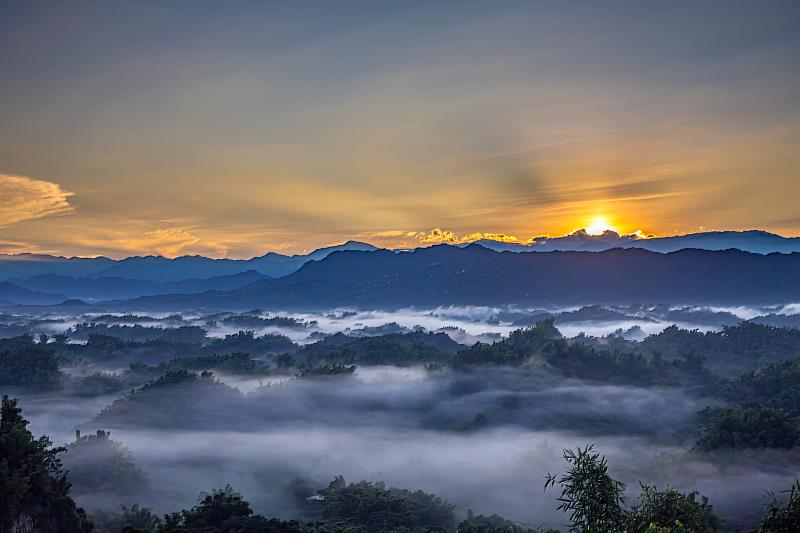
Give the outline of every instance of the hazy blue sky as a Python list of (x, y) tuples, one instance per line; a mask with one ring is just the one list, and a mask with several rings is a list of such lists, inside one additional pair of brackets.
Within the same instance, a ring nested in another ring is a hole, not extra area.
[(766, 229), (796, 236), (800, 226), (800, 1), (642, 2), (327, 2), (147, 1), (47, 2), (4, 0), (0, 12), (0, 252), (44, 251), (83, 255), (148, 253), (250, 256), (270, 250), (298, 251), (353, 238), (390, 246), (421, 241), (436, 226), (456, 234), (501, 233), (525, 240), (541, 233), (562, 234), (600, 219), (621, 231), (666, 234), (711, 229)]

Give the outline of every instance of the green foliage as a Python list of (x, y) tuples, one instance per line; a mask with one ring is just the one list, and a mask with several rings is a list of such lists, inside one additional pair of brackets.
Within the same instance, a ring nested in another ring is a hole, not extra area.
[(688, 384), (707, 385), (713, 383), (713, 377), (703, 368), (703, 359), (694, 353), (667, 363), (659, 357), (648, 357), (642, 354), (597, 349), (580, 342), (570, 342), (562, 337), (550, 319), (539, 323), (533, 327), (512, 332), (507, 339), (490, 345), (477, 344), (454, 355), (452, 362), (455, 368), (473, 364), (518, 366), (523, 365), (544, 365), (555, 370), (564, 376), (595, 381), (643, 385), (677, 385)]
[(201, 493), (198, 505), (191, 509), (181, 513), (180, 524), (188, 531), (204, 531), (208, 530), (223, 531), (230, 529), (227, 525), (238, 522), (243, 518), (250, 517), (253, 513), (248, 502), (244, 501), (239, 493), (235, 492), (229, 484), (223, 490), (215, 490), (210, 493)]
[(58, 455), (64, 448), (53, 448), (49, 439), (44, 436), (36, 440), (27, 428), (28, 422), (24, 419), (16, 401), (3, 396), (0, 414), (0, 531), (36, 531), (42, 533), (58, 533), (67, 532), (79, 533), (91, 531), (92, 527), (83, 510), (77, 507), (69, 495), (70, 484), (62, 471)]
[(332, 364), (313, 367), (303, 367), (300, 372), (295, 376), (298, 378), (312, 378), (342, 375), (351, 375), (356, 371), (357, 367), (356, 365), (347, 366), (343, 364), (337, 363), (336, 364)]
[(102, 373), (94, 373), (79, 380), (75, 387), (75, 393), (80, 396), (96, 396), (109, 394), (120, 391), (126, 386), (120, 377), (112, 374)]
[(469, 510), (466, 518), (459, 523), (456, 528), (456, 533), (559, 533), (552, 530), (545, 531), (533, 529), (513, 522), (495, 514), (489, 516), (479, 515), (475, 515)]
[(282, 335), (272, 334), (267, 334), (259, 337), (255, 335), (253, 331), (240, 331), (234, 334), (227, 335), (222, 339), (212, 339), (203, 349), (208, 353), (229, 353), (242, 352), (254, 355), (263, 355), (295, 351), (297, 347), (290, 339)]
[(348, 486), (340, 476), (333, 481), (325, 492), (322, 507), (322, 517), (328, 521), (366, 527), (369, 532), (422, 531), (434, 528), (452, 528), (455, 524), (452, 505), (438, 497), (424, 492), (385, 487), (383, 483), (374, 483), (363, 481)]
[(513, 366), (519, 365), (536, 355), (549, 352), (555, 341), (563, 340), (560, 333), (553, 325), (553, 320), (549, 319), (538, 323), (532, 327), (513, 331), (506, 340), (489, 345), (479, 343), (456, 354), (453, 359), (453, 364), (457, 366), (472, 364), (506, 365)]
[(703, 451), (725, 448), (789, 448), (800, 444), (800, 427), (797, 420), (785, 411), (759, 406), (752, 407), (724, 408), (706, 408), (700, 414), (700, 434), (694, 447)]
[(681, 531), (696, 533), (713, 533), (720, 530), (723, 522), (714, 512), (706, 497), (700, 496), (696, 491), (685, 494), (669, 488), (660, 492), (653, 486), (641, 485), (642, 491), (638, 502), (627, 512), (626, 525), (627, 533), (635, 533), (666, 530), (676, 532)]
[(207, 340), (207, 332), (199, 326), (182, 326), (175, 328), (167, 328), (137, 325), (111, 325), (99, 323), (81, 323), (75, 325), (69, 333), (73, 336), (79, 338), (88, 338), (92, 335), (100, 335), (130, 341), (149, 341), (158, 340), (183, 343), (201, 343)]
[(125, 340), (112, 336), (96, 334), (90, 334), (85, 346), (75, 345), (69, 345), (68, 348), (85, 358), (105, 361), (123, 358), (140, 362), (149, 361), (160, 361), (177, 357), (195, 355), (202, 347), (198, 344), (171, 341), (162, 339), (143, 341)]
[(583, 450), (579, 447), (574, 451), (567, 449), (562, 453), (569, 466), (567, 473), (559, 478), (548, 474), (544, 489), (558, 485), (561, 489), (558, 510), (569, 514), (571, 524), (570, 531), (574, 533), (605, 533), (619, 530), (625, 520), (624, 503), (624, 484), (610, 477), (606, 458), (595, 452), (593, 445), (587, 445)]
[(283, 353), (274, 357), (275, 362), (278, 367), (285, 368), (290, 368), (295, 366), (296, 362), (293, 356), (289, 353)]
[(100, 511), (92, 512), (92, 519), (95, 524), (95, 531), (98, 533), (155, 533), (162, 524), (161, 519), (148, 508), (141, 507), (135, 503), (130, 507), (122, 505), (120, 511), (111, 513)]
[(255, 360), (247, 353), (238, 352), (230, 354), (217, 354), (201, 356), (176, 358), (170, 361), (159, 364), (157, 368), (158, 372), (170, 372), (182, 370), (202, 370), (213, 369), (221, 373), (235, 375), (268, 375), (270, 372), (268, 367), (260, 361)]
[(391, 333), (384, 335), (353, 339), (340, 334), (303, 348), (300, 353), (310, 365), (319, 362), (327, 364), (360, 365), (388, 365), (403, 366), (446, 361), (451, 355), (451, 350), (456, 344), (444, 334), (414, 333)]
[(641, 343), (641, 349), (646, 353), (660, 353), (667, 359), (682, 357), (685, 353), (695, 352), (701, 354), (706, 358), (708, 367), (716, 373), (726, 376), (733, 376), (760, 368), (771, 363), (800, 354), (800, 329), (779, 328), (749, 322), (745, 322), (735, 326), (726, 326), (720, 331), (701, 332), (684, 330), (674, 326), (668, 327), (659, 334), (648, 337)]
[(53, 388), (59, 386), (62, 376), (58, 363), (58, 359), (54, 354), (53, 350), (39, 345), (33, 345), (25, 347), (13, 348), (0, 352), (0, 385), (23, 386), (41, 388)]
[(782, 409), (796, 416), (800, 416), (800, 358), (780, 361), (765, 367), (756, 372), (751, 372), (741, 376), (722, 385), (720, 395), (725, 399), (744, 405), (752, 405), (757, 404), (777, 409)]
[[(229, 387), (215, 379), (213, 373), (206, 371), (197, 374), (186, 369), (167, 373), (134, 390), (105, 407), (96, 417), (96, 421), (104, 425), (133, 426), (150, 425), (156, 427), (173, 427), (177, 424), (197, 427), (207, 423), (209, 417), (224, 421), (231, 411), (240, 407), (244, 397), (237, 389)], [(198, 402), (197, 398), (214, 397), (214, 402)]]
[(229, 316), (221, 320), (222, 325), (245, 328), (256, 328), (275, 327), (303, 329), (308, 325), (303, 321), (295, 318), (278, 316), (264, 318), (256, 315), (240, 314)]
[(796, 480), (790, 489), (784, 492), (788, 495), (788, 500), (781, 506), (775, 499), (768, 508), (758, 526), (756, 533), (796, 533), (800, 524), (800, 480)]

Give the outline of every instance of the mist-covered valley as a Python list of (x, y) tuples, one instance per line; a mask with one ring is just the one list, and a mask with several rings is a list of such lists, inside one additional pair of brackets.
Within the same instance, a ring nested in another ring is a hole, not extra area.
[[(74, 499), (101, 531), (118, 531), (144, 507), (155, 517), (197, 505), (199, 492), (232, 486), (258, 515), (289, 521), (327, 527), (398, 530), (393, 517), (382, 523), (330, 511), (336, 494), (355, 492), (390, 486), (442, 497), (438, 523), (416, 523), (414, 527), (504, 530), (569, 529), (569, 517), (559, 510), (556, 490), (544, 491), (545, 475), (566, 470), (562, 450), (591, 445), (608, 459), (610, 476), (626, 484), (626, 498), (635, 503), (643, 485), (706, 496), (725, 531), (747, 531), (758, 524), (771, 491), (781, 499), (800, 471), (800, 431), (797, 427), (800, 361), (800, 308), (793, 304), (736, 307), (648, 305), (535, 308), (470, 306), (376, 310), (341, 308), (313, 312), (255, 309), (245, 312), (200, 309), (181, 313), (147, 311), (72, 313), (58, 307), (8, 307), (0, 319), (0, 387), (17, 401), (33, 435), (46, 435), (67, 451), (61, 456)], [(496, 514), (501, 522), (480, 522)]]

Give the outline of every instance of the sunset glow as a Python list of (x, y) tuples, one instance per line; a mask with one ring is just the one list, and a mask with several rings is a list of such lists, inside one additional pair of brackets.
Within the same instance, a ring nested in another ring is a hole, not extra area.
[(599, 216), (592, 219), (590, 224), (585, 228), (588, 234), (593, 235), (601, 235), (607, 231), (619, 232), (616, 228), (610, 224), (608, 218), (601, 216)]
[[(670, 235), (707, 229), (761, 229), (789, 236), (800, 233), (800, 158), (796, 158), (800, 43), (796, 10), (765, 12), (741, 3), (721, 17), (711, 5), (601, 6), (594, 3), (525, 3), (496, 7), (492, 4), (401, 6), (391, 9), (322, 8), (312, 17), (301, 6), (233, 2), (222, 23), (207, 11), (180, 3), (152, 3), (153, 17), (142, 16), (140, 3), (86, 5), (11, 3), (0, 17), (0, 70), (10, 73), (0, 86), (0, 253), (43, 252), (80, 256), (154, 254), (244, 258), (272, 251), (297, 254), (336, 242), (360, 240), (387, 247), (402, 247), (479, 235), (514, 242), (545, 234), (559, 237), (584, 226), (592, 235), (612, 230)], [(598, 28), (597, 19), (626, 21)]]

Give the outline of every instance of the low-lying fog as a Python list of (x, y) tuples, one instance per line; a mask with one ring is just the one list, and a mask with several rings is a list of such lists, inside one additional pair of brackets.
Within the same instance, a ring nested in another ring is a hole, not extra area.
[[(704, 403), (677, 390), (593, 385), (576, 381), (556, 382), (533, 371), (500, 370), (479, 375), (427, 371), (421, 368), (362, 367), (352, 376), (305, 380), (284, 378), (270, 384), (224, 377), (220, 380), (242, 391), (247, 410), (226, 394), (194, 397), (196, 411), (207, 415), (202, 419), (167, 418), (170, 410), (139, 414), (137, 425), (92, 421), (99, 411), (114, 400), (113, 396), (66, 400), (56, 395), (18, 395), (35, 434), (47, 433), (57, 444), (72, 441), (74, 428), (111, 430), (111, 437), (124, 443), (148, 478), (149, 489), (133, 498), (102, 494), (77, 494), (77, 501), (91, 509), (139, 502), (164, 512), (194, 504), (198, 492), (230, 483), (250, 500), (259, 513), (288, 517), (300, 512), (284, 488), (298, 475), (323, 486), (340, 473), (348, 480), (383, 480), (389, 485), (432, 492), (450, 500), (462, 512), (498, 513), (523, 522), (562, 526), (565, 518), (556, 511), (555, 494), (543, 492), (544, 474), (563, 471), (560, 449), (594, 442), (609, 458), (613, 473), (636, 490), (638, 480), (703, 492), (723, 516), (746, 520), (759, 512), (765, 489), (778, 490), (789, 486), (798, 472), (798, 455), (792, 452), (756, 451), (732, 462), (688, 454), (678, 431), (682, 423)], [(480, 430), (464, 426), (482, 411), (493, 424)], [(160, 398), (163, 404), (186, 402), (186, 398)]]
[[(253, 330), (257, 335), (281, 334), (300, 344), (316, 342), (321, 336), (341, 332), (354, 336), (367, 336), (393, 332), (405, 332), (421, 328), (428, 331), (443, 331), (457, 342), (468, 345), (478, 342), (490, 343), (508, 335), (513, 330), (530, 325), (548, 316), (555, 318), (556, 325), (566, 338), (582, 335), (602, 337), (616, 332), (631, 340), (640, 340), (648, 335), (657, 334), (673, 324), (687, 330), (714, 331), (748, 320), (783, 326), (800, 327), (800, 303), (774, 306), (696, 307), (642, 305), (626, 307), (519, 308), (515, 307), (453, 306), (432, 309), (363, 310), (349, 309), (302, 313), (277, 310), (253, 310), (246, 315), (266, 318), (283, 317), (298, 320), (294, 326), (274, 325), (243, 327), (235, 323), (229, 325), (218, 318), (226, 313), (190, 312), (180, 315), (145, 310), (123, 314), (88, 313), (77, 315), (49, 312), (44, 321), (26, 312), (16, 316), (12, 308), (0, 314), (0, 338), (16, 335), (24, 329), (33, 333), (59, 334), (102, 315), (109, 325), (114, 323), (111, 317), (136, 316), (135, 322), (121, 322), (128, 325), (135, 323), (144, 326), (176, 327), (180, 325), (200, 326), (207, 330), (209, 337), (221, 338), (244, 329)], [(18, 328), (10, 329), (10, 322), (19, 322)], [(27, 322), (31, 323), (29, 327), (22, 327)], [(82, 342), (79, 338), (71, 342)]]
[[(765, 490), (782, 491), (800, 474), (798, 451), (757, 450), (741, 453), (731, 462), (722, 454), (692, 454), (685, 427), (695, 413), (713, 401), (691, 396), (679, 389), (600, 385), (560, 378), (530, 369), (493, 369), (480, 372), (361, 366), (353, 375), (303, 379), (287, 376), (244, 377), (216, 374), (214, 379), (223, 385), (191, 398), (162, 396), (156, 407), (121, 417), (97, 416), (121, 394), (84, 397), (14, 390), (35, 435), (48, 434), (57, 445), (73, 441), (76, 427), (84, 431), (107, 430), (132, 451), (134, 462), (147, 475), (148, 489), (133, 495), (75, 494), (77, 501), (91, 510), (138, 502), (163, 513), (193, 505), (199, 492), (232, 484), (262, 514), (289, 518), (302, 512), (284, 489), (297, 476), (323, 487), (340, 473), (347, 481), (380, 480), (392, 486), (432, 492), (456, 504), (458, 512), (495, 513), (526, 523), (563, 527), (566, 518), (556, 510), (555, 491), (543, 492), (545, 473), (562, 473), (561, 449), (593, 443), (608, 457), (613, 474), (627, 483), (634, 496), (640, 481), (708, 495), (717, 512), (731, 522), (750, 521), (761, 512)], [(259, 317), (282, 316), (297, 319), (299, 326), (254, 328), (224, 325), (200, 312), (182, 316), (186, 324), (205, 326), (211, 336), (219, 337), (245, 329), (282, 334), (302, 344), (336, 332), (359, 336), (415, 330), (444, 331), (459, 343), (493, 342), (545, 313), (556, 314), (556, 324), (565, 336), (621, 334), (635, 340), (673, 324), (707, 330), (759, 316), (794, 314), (800, 306), (761, 309), (669, 308), (613, 309), (602, 318), (603, 309), (526, 310), (490, 308), (446, 308), (430, 310), (374, 311), (339, 310), (322, 313), (256, 312)], [(43, 328), (56, 333), (92, 317), (61, 316)], [(153, 320), (138, 323), (163, 326), (164, 316), (142, 312)]]

